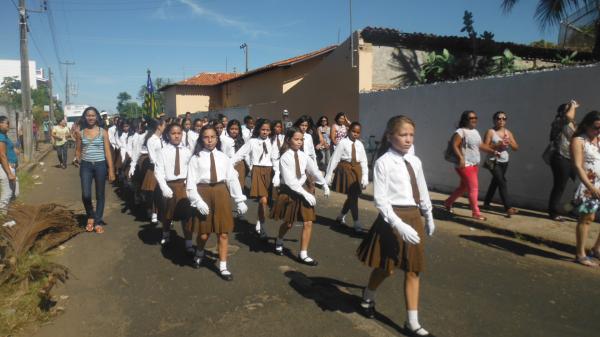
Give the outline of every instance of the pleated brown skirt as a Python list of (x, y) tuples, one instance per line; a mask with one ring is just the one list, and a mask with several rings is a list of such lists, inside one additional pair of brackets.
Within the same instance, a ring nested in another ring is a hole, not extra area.
[(143, 178), (141, 185), (141, 190), (147, 192), (152, 192), (156, 190), (157, 186), (157, 181), (154, 172), (154, 164), (152, 164), (149, 157), (142, 162), (142, 170), (145, 172)]
[[(297, 221), (301, 221), (303, 222), (316, 220), (316, 216), (314, 208), (307, 203), (301, 195), (293, 191), (285, 185), (280, 185), (279, 192), (271, 211), (270, 217), (275, 220), (283, 220), (287, 223), (293, 223)], [(306, 184), (304, 188), (308, 191)]]
[(145, 174), (148, 168), (147, 164), (145, 167), (144, 163), (147, 159), (149, 163), (149, 158), (147, 154), (142, 154), (137, 161), (136, 166), (135, 172), (132, 178), (133, 183), (136, 188), (141, 188), (141, 186), (145, 177)]
[(217, 233), (230, 233), (234, 227), (234, 222), (232, 214), (232, 209), (230, 197), (230, 193), (225, 183), (219, 183), (215, 184), (197, 184), (197, 190), (202, 198), (207, 204), (210, 210), (209, 215), (201, 215), (196, 208), (192, 208), (192, 216), (189, 222), (190, 230), (196, 230), (198, 234)]
[(159, 214), (161, 221), (168, 222), (175, 220), (185, 220), (189, 219), (190, 207), (189, 199), (187, 197), (185, 179), (178, 179), (180, 180), (168, 181), (167, 184), (173, 192), (173, 197), (168, 199), (161, 196), (161, 200)]
[(258, 166), (254, 165), (252, 169), (251, 184), (250, 197), (257, 198), (268, 197), (270, 193), (272, 181), (273, 168), (269, 166)]
[(359, 163), (352, 164), (352, 163), (344, 161), (340, 161), (336, 168), (332, 186), (333, 190), (339, 193), (349, 194), (352, 192), (360, 191), (361, 187), (360, 185), (362, 177), (362, 169)]
[(388, 271), (392, 271), (396, 268), (410, 272), (420, 272), (424, 271), (425, 264), (424, 251), (424, 244), (425, 232), (423, 220), (417, 207), (394, 207), (394, 211), (404, 222), (408, 224), (416, 230), (421, 240), (418, 245), (409, 244), (403, 241), (401, 237), (392, 229), (391, 225), (385, 222), (381, 214), (377, 218), (368, 233), (366, 238), (362, 242), (357, 250), (358, 259), (368, 266), (374, 268), (379, 268)]

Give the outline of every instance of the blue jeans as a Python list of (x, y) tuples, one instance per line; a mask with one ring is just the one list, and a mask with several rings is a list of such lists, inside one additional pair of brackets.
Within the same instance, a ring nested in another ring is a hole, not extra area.
[(55, 146), (57, 152), (59, 163), (60, 164), (66, 166), (67, 166), (67, 145), (66, 143), (64, 144), (59, 146)]
[[(99, 225), (103, 224), (103, 216), (105, 201), (105, 187), (107, 176), (107, 165), (106, 161), (90, 162), (82, 160), (80, 164), (80, 175), (82, 194), (82, 199), (88, 219), (93, 218), (96, 224)], [(95, 212), (92, 202), (92, 181), (95, 180), (96, 200), (96, 208)]]

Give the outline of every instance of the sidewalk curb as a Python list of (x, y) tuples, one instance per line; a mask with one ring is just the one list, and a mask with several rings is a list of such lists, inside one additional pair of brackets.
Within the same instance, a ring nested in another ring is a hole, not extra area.
[(38, 165), (39, 167), (39, 163), (47, 157), (54, 149), (52, 146), (49, 146), (48, 149), (41, 151), (39, 157), (35, 159), (34, 160), (33, 162), (25, 164), (21, 169), (22, 170), (28, 172), (26, 173), (31, 173)]
[[(535, 244), (542, 245), (565, 252), (575, 252), (575, 245), (568, 243), (546, 238), (542, 236), (526, 233), (511, 229), (501, 227), (487, 221), (479, 221), (471, 218), (449, 213), (442, 208), (434, 206), (433, 208), (434, 218), (452, 221), (457, 224), (491, 232), (495, 234), (511, 238), (529, 242)], [(363, 192), (361, 198), (368, 200), (373, 200), (373, 195)]]

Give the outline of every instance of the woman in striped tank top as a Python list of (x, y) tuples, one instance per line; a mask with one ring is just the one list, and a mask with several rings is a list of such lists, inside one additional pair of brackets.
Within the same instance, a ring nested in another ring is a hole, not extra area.
[[(86, 212), (87, 218), (86, 231), (90, 232), (103, 233), (103, 215), (105, 199), (105, 185), (107, 174), (110, 183), (115, 180), (115, 176), (111, 154), (108, 133), (103, 127), (103, 122), (97, 109), (93, 107), (89, 107), (84, 110), (81, 120), (81, 130), (76, 143), (76, 158), (80, 165), (80, 176), (83, 202)], [(92, 181), (95, 181), (96, 199), (96, 209), (93, 208), (91, 193)]]

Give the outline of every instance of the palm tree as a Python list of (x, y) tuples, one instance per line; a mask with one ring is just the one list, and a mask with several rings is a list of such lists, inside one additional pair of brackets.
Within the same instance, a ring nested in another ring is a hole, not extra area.
[[(596, 0), (538, 0), (537, 7), (534, 16), (542, 29), (543, 29), (560, 24), (561, 20), (566, 18), (569, 10), (583, 7), (594, 6), (600, 10), (600, 1)], [(600, 58), (600, 15), (594, 23), (595, 29), (595, 42), (593, 50), (593, 54), (598, 58)], [(501, 6), (504, 12), (506, 13), (510, 12), (519, 0), (502, 0)]]

